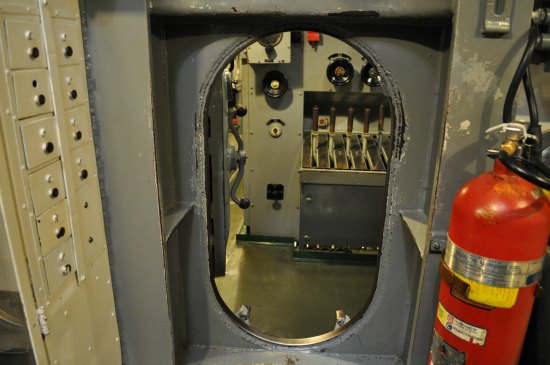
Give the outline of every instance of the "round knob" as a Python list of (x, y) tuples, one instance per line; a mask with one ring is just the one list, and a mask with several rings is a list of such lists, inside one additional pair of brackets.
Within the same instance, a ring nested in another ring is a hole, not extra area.
[(238, 204), (241, 209), (247, 209), (250, 205), (250, 200), (247, 198), (242, 198), (244, 199), (240, 199), (239, 204)]
[(30, 58), (33, 60), (37, 59), (39, 57), (40, 53), (39, 49), (36, 47), (31, 47), (33, 48), (29, 48), (28, 53)]
[(59, 192), (58, 188), (54, 188), (49, 191), (50, 198), (51, 197), (53, 199), (57, 198), (59, 196)]
[(67, 58), (72, 56), (73, 54), (73, 50), (71, 46), (67, 46), (64, 50), (63, 52), (64, 54)]
[(52, 142), (48, 142), (43, 145), (43, 149), (46, 154), (49, 154), (53, 152), (54, 150), (54, 144)]
[(41, 95), (35, 96), (35, 101), (38, 106), (43, 106), (46, 102), (46, 98), (43, 94), (39, 94)]

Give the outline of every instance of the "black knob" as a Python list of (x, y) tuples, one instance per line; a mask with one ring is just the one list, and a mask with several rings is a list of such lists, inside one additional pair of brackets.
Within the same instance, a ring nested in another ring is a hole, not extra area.
[(90, 236), (88, 239), (88, 242), (91, 243), (94, 241), (93, 237)]
[(241, 104), (240, 104), (236, 106), (235, 114), (239, 117), (243, 117), (246, 116), (247, 112), (247, 107)]
[(40, 53), (39, 49), (36, 47), (32, 47), (34, 48), (29, 49), (29, 57), (33, 60), (34, 60), (39, 57)]
[(52, 142), (48, 142), (44, 145), (44, 149), (43, 147), (45, 153), (48, 154), (52, 153), (54, 150), (54, 144)]
[(73, 89), (74, 90), (71, 90), (69, 94), (69, 98), (72, 100), (76, 99), (78, 95), (77, 91)]
[(73, 50), (71, 46), (67, 46), (64, 50), (64, 55), (67, 57), (71, 57), (73, 54)]
[(88, 176), (88, 172), (85, 168), (84, 170), (82, 170), (79, 174), (81, 180), (85, 180)]
[(82, 136), (82, 132), (80, 131), (78, 131), (74, 133), (73, 136), (75, 141), (77, 141), (81, 140)]
[(42, 94), (41, 94), (36, 97), (36, 101), (37, 105), (42, 106), (46, 103), (46, 97)]
[(241, 209), (247, 209), (250, 205), (250, 200), (247, 198), (242, 198), (244, 199), (240, 199), (239, 204), (238, 204)]
[(57, 198), (59, 195), (59, 190), (56, 188), (54, 188), (50, 190), (49, 194), (52, 199)]

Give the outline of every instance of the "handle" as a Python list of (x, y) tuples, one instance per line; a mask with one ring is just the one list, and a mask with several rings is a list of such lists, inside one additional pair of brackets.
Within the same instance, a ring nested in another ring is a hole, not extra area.
[(243, 198), (241, 199), (237, 198), (236, 193), (244, 174), (244, 170), (246, 163), (247, 158), (246, 153), (244, 149), (244, 144), (242, 139), (232, 121), (233, 118), (228, 118), (229, 127), (238, 144), (237, 156), (237, 160), (238, 172), (236, 177), (230, 189), (230, 195), (232, 200), (242, 209), (247, 209), (250, 205), (250, 200), (247, 198)]

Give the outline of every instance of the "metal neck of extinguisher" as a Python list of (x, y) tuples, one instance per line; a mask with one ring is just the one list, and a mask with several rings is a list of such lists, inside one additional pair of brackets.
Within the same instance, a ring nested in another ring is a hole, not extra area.
[(492, 149), (487, 151), (489, 157), (497, 159), (509, 170), (535, 185), (550, 191), (550, 169), (541, 163), (539, 159), (534, 156), (535, 148), (539, 142), (537, 136), (528, 133), (525, 126), (520, 123), (514, 122), (512, 123), (504, 123), (488, 129), (486, 133), (492, 132), (498, 130), (505, 135), (504, 141), (498, 149)]

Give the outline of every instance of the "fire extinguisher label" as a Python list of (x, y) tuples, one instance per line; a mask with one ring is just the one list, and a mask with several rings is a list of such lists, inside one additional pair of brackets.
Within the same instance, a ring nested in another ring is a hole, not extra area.
[(431, 360), (430, 365), (464, 365), (466, 358), (466, 353), (461, 352), (444, 341), (436, 331), (434, 332), (431, 349), (430, 350), (430, 356)]
[(487, 334), (487, 330), (465, 322), (454, 316), (445, 309), (441, 303), (438, 304), (437, 317), (440, 322), (445, 328), (456, 336), (470, 343), (481, 346), (485, 344)]
[(485, 285), (502, 288), (522, 288), (533, 284), (539, 281), (542, 275), (542, 269), (544, 257), (531, 261), (508, 261), (498, 260), (477, 255), (469, 252), (461, 248), (457, 245), (449, 238), (445, 252), (444, 260), (448, 267), (454, 272), (466, 278)]

